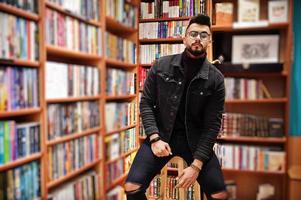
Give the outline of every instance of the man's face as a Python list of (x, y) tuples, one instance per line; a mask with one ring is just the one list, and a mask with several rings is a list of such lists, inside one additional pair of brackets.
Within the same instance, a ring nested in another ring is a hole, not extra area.
[(190, 26), (187, 30), (183, 42), (186, 47), (186, 48), (192, 55), (197, 56), (201, 55), (205, 52), (206, 52), (208, 45), (210, 42), (210, 35), (211, 33), (209, 27), (205, 25), (201, 25), (194, 23), (190, 25)]

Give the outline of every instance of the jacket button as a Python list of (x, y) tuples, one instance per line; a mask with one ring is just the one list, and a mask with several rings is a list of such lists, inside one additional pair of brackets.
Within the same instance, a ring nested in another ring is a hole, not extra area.
[(200, 95), (203, 95), (203, 92), (200, 92)]
[(170, 79), (167, 77), (166, 80), (167, 81)]
[(174, 98), (177, 99), (177, 96), (175, 94)]
[(181, 81), (177, 84), (181, 85), (183, 83)]

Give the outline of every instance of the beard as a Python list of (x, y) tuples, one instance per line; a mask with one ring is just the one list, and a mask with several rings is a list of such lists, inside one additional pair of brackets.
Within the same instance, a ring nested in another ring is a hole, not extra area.
[(190, 51), (188, 52), (194, 56), (199, 56), (204, 54), (205, 52), (205, 51), (202, 44), (199, 44), (203, 47), (201, 48), (196, 48), (194, 51), (190, 45), (190, 47), (186, 47), (187, 51)]

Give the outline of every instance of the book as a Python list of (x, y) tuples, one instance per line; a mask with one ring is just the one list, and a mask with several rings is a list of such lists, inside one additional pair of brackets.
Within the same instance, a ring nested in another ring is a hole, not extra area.
[(233, 21), (233, 3), (228, 3), (229, 2), (225, 3), (216, 3), (215, 6), (215, 11), (216, 13), (215, 18), (215, 24), (218, 25), (231, 25)]
[(258, 0), (239, 0), (238, 3), (238, 22), (254, 22), (259, 21), (259, 17), (260, 1)]

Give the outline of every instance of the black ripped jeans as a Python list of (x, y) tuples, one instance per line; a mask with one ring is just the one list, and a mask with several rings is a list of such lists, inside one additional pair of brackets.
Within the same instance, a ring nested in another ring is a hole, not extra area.
[[(177, 156), (182, 157), (187, 163), (189, 166), (193, 161), (193, 156), (188, 145), (187, 140), (185, 135), (173, 135), (169, 144), (171, 148), (173, 155), (166, 157), (158, 157), (154, 155), (151, 149), (151, 146), (148, 140), (145, 140), (141, 146), (134, 160), (128, 175), (126, 182), (136, 184), (141, 187), (137, 190), (132, 192), (128, 191), (127, 194), (127, 200), (146, 200), (145, 192), (149, 185), (152, 179), (156, 176), (172, 157)], [(208, 200), (212, 199), (211, 195), (215, 193), (221, 192), (226, 190), (225, 187), (224, 180), (221, 168), (217, 158), (214, 152), (212, 157), (205, 163), (204, 163), (201, 171), (198, 176), (197, 180), (206, 195)]]

